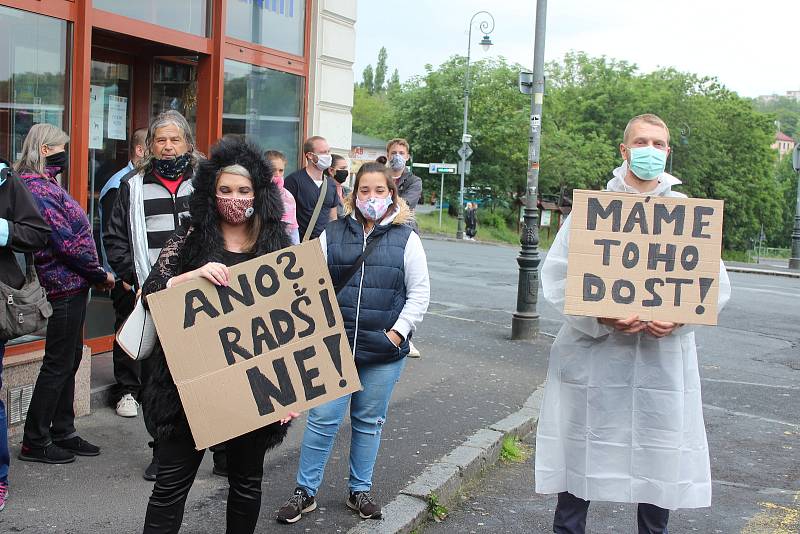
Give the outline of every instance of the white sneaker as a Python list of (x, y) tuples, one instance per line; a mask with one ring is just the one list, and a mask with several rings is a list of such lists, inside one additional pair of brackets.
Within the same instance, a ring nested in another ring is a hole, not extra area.
[(410, 340), (409, 343), (409, 352), (408, 357), (415, 358), (420, 358), (421, 355), (419, 351)]
[(116, 408), (116, 412), (118, 416), (125, 417), (137, 417), (138, 413), (138, 409), (139, 403), (135, 400), (131, 394), (124, 394), (117, 404)]

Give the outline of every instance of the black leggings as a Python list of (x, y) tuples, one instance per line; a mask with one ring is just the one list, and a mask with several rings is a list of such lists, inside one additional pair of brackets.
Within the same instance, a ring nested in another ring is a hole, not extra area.
[[(156, 454), (159, 462), (158, 475), (148, 504), (143, 534), (171, 534), (179, 532), (184, 512), (185, 503), (205, 451), (195, 451), (193, 438), (187, 437), (159, 440)], [(225, 442), (228, 464), (229, 492), (227, 502), (227, 533), (236, 534), (254, 532), (260, 511), (264, 455), (267, 449), (268, 431), (263, 428)]]

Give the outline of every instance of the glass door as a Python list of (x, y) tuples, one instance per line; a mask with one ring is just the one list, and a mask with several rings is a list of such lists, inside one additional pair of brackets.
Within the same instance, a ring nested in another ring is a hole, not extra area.
[[(99, 256), (102, 260), (101, 235), (102, 212), (100, 202), (100, 196), (104, 186), (112, 176), (127, 165), (129, 158), (129, 139), (131, 135), (132, 77), (131, 61), (126, 56), (95, 49), (91, 65), (89, 139), (89, 149), (88, 212)], [(86, 339), (114, 334), (114, 313), (109, 295), (93, 290), (87, 313)]]

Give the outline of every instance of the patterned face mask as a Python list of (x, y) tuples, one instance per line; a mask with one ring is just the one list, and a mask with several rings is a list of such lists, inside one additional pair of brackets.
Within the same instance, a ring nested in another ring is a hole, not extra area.
[(217, 209), (221, 217), (230, 224), (238, 225), (243, 223), (254, 214), (254, 210), (253, 206), (254, 202), (254, 198), (238, 198), (217, 196)]
[(365, 200), (356, 199), (356, 207), (367, 220), (376, 221), (383, 217), (393, 202), (391, 195), (384, 198), (376, 197), (371, 197)]
[(184, 153), (184, 154), (173, 159), (158, 159), (154, 160), (155, 171), (163, 178), (169, 180), (175, 180), (181, 176), (190, 164), (191, 158), (190, 153)]

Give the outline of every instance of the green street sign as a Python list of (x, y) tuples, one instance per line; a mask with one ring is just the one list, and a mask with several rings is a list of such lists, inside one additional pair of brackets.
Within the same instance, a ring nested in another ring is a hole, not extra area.
[(453, 174), (457, 173), (458, 168), (456, 164), (438, 163), (429, 163), (429, 173), (436, 174)]

